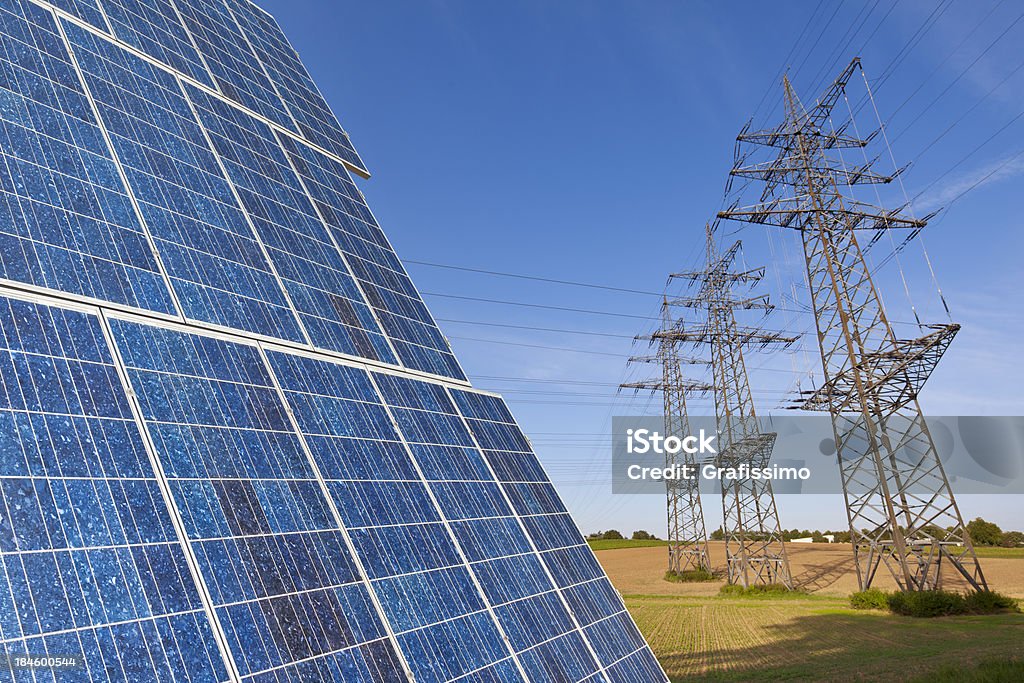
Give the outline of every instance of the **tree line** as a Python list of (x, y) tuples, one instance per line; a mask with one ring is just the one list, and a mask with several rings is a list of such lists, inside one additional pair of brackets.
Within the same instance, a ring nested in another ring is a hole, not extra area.
[[(977, 517), (965, 526), (974, 544), (978, 546), (998, 546), (1010, 548), (1024, 547), (1024, 531), (1004, 531), (996, 524)], [(799, 538), (811, 538), (813, 543), (823, 543), (828, 542), (827, 536), (832, 535), (835, 543), (850, 543), (850, 530), (837, 531), (825, 530), (826, 531), (790, 529), (782, 531), (783, 540), (788, 541)], [(590, 534), (586, 537), (591, 540), (622, 540), (626, 538), (619, 530), (611, 529)], [(661, 540), (646, 530), (636, 530), (630, 536), (630, 540)], [(724, 540), (724, 532), (720, 526), (710, 534), (709, 539), (717, 541)], [(930, 529), (934, 535), (940, 535), (941, 529)]]

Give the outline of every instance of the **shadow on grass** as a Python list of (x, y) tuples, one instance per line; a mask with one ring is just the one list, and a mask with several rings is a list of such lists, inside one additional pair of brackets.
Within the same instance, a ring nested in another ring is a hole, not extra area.
[(672, 681), (709, 680), (757, 681), (778, 680), (906, 680), (948, 667), (987, 661), (1001, 662), (1020, 656), (1024, 633), (1024, 616), (1017, 614), (916, 620), (887, 615), (850, 613), (843, 611), (815, 613), (812, 607), (806, 608), (809, 613), (787, 617), (778, 610), (770, 610), (760, 619), (753, 610), (736, 610), (717, 621), (717, 632), (703, 642), (713, 641), (718, 646), (699, 648), (694, 652), (657, 653)]
[(843, 577), (855, 573), (856, 569), (853, 555), (819, 565), (810, 567), (800, 574), (793, 576), (794, 587), (809, 592), (821, 590), (831, 585)]

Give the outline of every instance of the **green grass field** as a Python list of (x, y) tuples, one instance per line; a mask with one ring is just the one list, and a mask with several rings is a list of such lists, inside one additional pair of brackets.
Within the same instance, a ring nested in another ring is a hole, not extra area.
[(979, 546), (975, 548), (978, 557), (984, 558), (1017, 558), (1024, 559), (1024, 547), (1011, 548)]
[[(972, 673), (977, 664), (986, 663), (992, 675), (974, 676), (965, 680), (1018, 680), (1022, 665), (1010, 659), (1024, 656), (1024, 614), (934, 619), (913, 619), (876, 612), (858, 612), (848, 608), (843, 597), (794, 596), (786, 599), (631, 595), (625, 597), (627, 606), (673, 681), (706, 680), (745, 681), (804, 680), (908, 680), (918, 677), (933, 680), (957, 680)], [(894, 675), (898, 671), (914, 675)], [(937, 679), (929, 674), (942, 673)]]

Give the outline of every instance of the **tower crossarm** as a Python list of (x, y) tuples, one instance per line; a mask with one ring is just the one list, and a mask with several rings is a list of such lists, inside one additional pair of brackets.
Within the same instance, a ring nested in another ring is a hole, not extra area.
[(654, 333), (651, 337), (684, 343), (701, 344), (729, 343), (739, 346), (758, 346), (763, 348), (772, 345), (780, 345), (784, 348), (788, 348), (799, 340), (799, 336), (791, 336), (778, 332), (766, 331), (758, 328), (742, 327), (737, 327), (732, 331), (716, 332), (708, 328), (689, 330), (667, 330)]
[(902, 228), (924, 228), (927, 224), (927, 219), (908, 218), (901, 215), (901, 208), (888, 210), (868, 204), (849, 200), (834, 203), (824, 208), (814, 202), (817, 198), (804, 194), (793, 196), (779, 196), (768, 201), (746, 206), (735, 206), (718, 213), (718, 218), (761, 224), (798, 230), (819, 229), (819, 223), (815, 220), (825, 214), (828, 218), (827, 224), (841, 225), (844, 229), (871, 230)]
[(932, 332), (919, 338), (908, 340), (897, 340), (894, 346), (887, 350), (864, 353), (862, 360), (855, 366), (831, 377), (829, 381), (816, 390), (810, 391), (798, 402), (802, 410), (842, 412), (856, 409), (855, 402), (857, 391), (856, 381), (858, 374), (867, 393), (872, 394), (877, 402), (892, 410), (900, 408), (916, 399), (918, 394), (960, 328), (957, 324), (931, 326)]
[[(853, 168), (846, 168), (827, 165), (813, 170), (820, 176), (831, 176), (832, 181), (839, 185), (887, 184), (893, 181), (906, 167), (901, 168), (889, 175), (877, 173), (872, 170), (874, 160), (861, 166)], [(771, 182), (783, 181), (787, 175), (805, 171), (794, 158), (788, 156), (781, 161), (776, 160), (763, 162), (747, 166), (736, 166), (730, 172), (731, 176), (755, 179)]]
[(681, 382), (672, 382), (667, 385), (661, 378), (641, 381), (619, 384), (619, 389), (632, 389), (635, 393), (641, 391), (645, 390), (654, 392), (659, 391), (665, 391), (667, 386), (669, 391), (681, 391), (690, 394), (698, 394), (705, 395), (714, 391), (714, 386), (708, 383), (699, 381), (685, 380)]
[[(794, 134), (784, 129), (776, 129), (750, 132), (739, 135), (736, 139), (740, 142), (772, 147), (788, 148), (792, 143)], [(820, 141), (823, 147), (827, 149), (860, 148), (866, 147), (873, 140), (874, 134), (864, 139), (842, 134), (824, 133), (817, 133), (813, 136)]]
[[(769, 311), (774, 309), (767, 295), (758, 295), (753, 297), (720, 299), (715, 301), (714, 305), (746, 310), (757, 309)], [(672, 305), (681, 307), (696, 308), (707, 308), (710, 302), (707, 297), (697, 295), (677, 298), (669, 301)]]
[[(676, 355), (675, 359), (677, 363), (685, 365), (707, 365), (711, 362), (706, 359), (697, 357), (681, 356)], [(627, 362), (632, 363), (655, 363), (659, 364), (663, 363), (663, 357), (659, 355), (648, 355), (644, 356), (633, 356), (629, 358)], [(650, 335), (638, 337), (638, 339), (650, 339)]]

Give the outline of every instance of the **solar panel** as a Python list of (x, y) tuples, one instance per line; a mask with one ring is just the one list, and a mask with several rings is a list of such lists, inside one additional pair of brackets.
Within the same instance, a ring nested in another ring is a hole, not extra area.
[(289, 110), (304, 138), (353, 165), (367, 175), (365, 166), (339, 122), (275, 20), (247, 0), (227, 0), (228, 5)]
[(295, 124), (245, 37), (223, 0), (183, 0), (175, 3), (185, 23), (213, 77), (219, 91), (225, 96), (283, 127), (295, 130)]
[(0, 7), (0, 188), (0, 278), (162, 313), (175, 313), (173, 300), (85, 95), (51, 14), (24, 0), (12, 0)]
[(295, 341), (305, 340), (287, 299), (227, 181), (176, 78), (84, 29), (67, 23), (65, 28), (90, 90), (169, 275), (187, 318)]
[(317, 215), (270, 127), (215, 97), (189, 85), (188, 93), (240, 199), (285, 286), (313, 345), (331, 350), (390, 363), (395, 363), (394, 354), (326, 227)]
[(191, 40), (177, 11), (170, 0), (103, 0), (103, 6), (109, 22), (116, 37), (179, 72), (205, 85), (214, 87), (213, 81)]
[(74, 662), (65, 674), (89, 680), (226, 680), (227, 673), (196, 586), (97, 315), (0, 297), (0, 519), (0, 655), (66, 658)]
[(0, 346), (0, 654), (70, 658), (71, 670), (0, 673), (13, 680), (167, 680), (287, 683), (326, 679), (362, 682), (665, 681), (663, 673), (500, 397), (474, 391), (348, 172), (359, 159), (274, 20), (242, 0), (109, 0), (61, 1), (59, 21), (43, 1), (8, 0), (0, 12)]
[(525, 519), (515, 514), (514, 505), (496, 478), (444, 387), (392, 375), (375, 375), (375, 380), (416, 460), (428, 462), (423, 475), (444, 520), (450, 525), (455, 539), (465, 553), (473, 573), (522, 668), (530, 680), (599, 680), (599, 667), (592, 650), (538, 555), (536, 544), (529, 541)]
[(611, 679), (624, 681), (659, 680), (663, 677), (660, 667), (626, 610), (621, 598), (611, 585), (541, 467), (531, 448), (502, 400), (493, 396), (462, 390), (453, 390), (453, 397), (516, 513), (523, 521), (527, 534), (557, 586), (557, 591), (574, 615), (599, 662)]
[(258, 349), (254, 346), (116, 319), (110, 325), (175, 503), (182, 516), (185, 536), (194, 553), (236, 669), (243, 679), (268, 680), (270, 672), (280, 680), (395, 680), (401, 668), (382, 621), (351, 554), (344, 535)]
[(344, 166), (300, 141), (281, 135), (280, 139), (322, 218), (326, 222), (347, 260), (403, 364), (414, 369), (458, 379), (466, 379), (447, 341), (438, 328), (395, 253)]
[(96, 28), (105, 31), (109, 31), (109, 27), (103, 12), (98, 3), (98, 0), (47, 0), (49, 4), (60, 9), (77, 18), (92, 25)]

